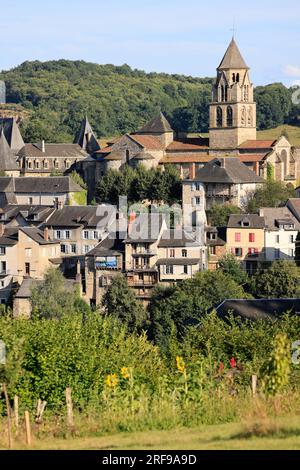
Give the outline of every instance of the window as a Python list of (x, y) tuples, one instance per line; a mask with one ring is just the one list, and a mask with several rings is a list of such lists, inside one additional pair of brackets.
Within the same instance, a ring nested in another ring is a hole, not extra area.
[(65, 235), (65, 239), (70, 239), (70, 231), (68, 230), (66, 230)]
[(25, 274), (26, 276), (30, 276), (30, 263), (26, 262), (28, 263), (25, 263)]
[(88, 231), (84, 231), (83, 234), (83, 238), (85, 239), (89, 239), (89, 232)]
[(241, 74), (237, 73), (236, 78), (236, 82), (239, 83), (240, 79), (240, 75)]
[(76, 254), (76, 250), (77, 252), (76, 248), (76, 244), (72, 244), (71, 247), (71, 252), (74, 254)]
[(29, 197), (28, 200), (28, 204), (31, 205), (33, 204), (33, 197)]
[(233, 125), (233, 111), (231, 106), (230, 105), (227, 109), (227, 127), (232, 127)]
[(294, 249), (289, 249), (288, 252), (289, 257), (293, 258), (294, 256)]
[(59, 162), (57, 161), (55, 161), (55, 169), (59, 169)]
[(173, 266), (171, 265), (167, 265), (166, 268), (166, 274), (173, 274), (174, 272)]
[(188, 265), (184, 265), (184, 274), (188, 274)]
[(187, 250), (183, 249), (182, 252), (182, 257), (187, 258)]
[(94, 231), (94, 239), (97, 240), (98, 240), (99, 236), (98, 232), (96, 231)]
[(90, 250), (90, 246), (88, 245), (84, 245), (84, 252), (85, 254), (89, 252)]
[(28, 168), (31, 169), (32, 167), (32, 163), (30, 160), (28, 163)]
[(236, 232), (235, 235), (235, 242), (241, 242), (241, 233), (240, 232)]
[(289, 243), (294, 243), (294, 235), (290, 235), (289, 238)]
[(70, 162), (68, 161), (66, 161), (65, 164), (66, 169), (69, 169), (70, 167)]
[(2, 273), (6, 273), (6, 261), (2, 261), (0, 264), (0, 272)]
[(243, 253), (243, 252), (242, 248), (235, 248), (233, 254), (237, 257), (242, 257)]
[(3, 281), (0, 281), (0, 287), (3, 288), (5, 287), (5, 281), (1, 280)]
[(280, 235), (275, 235), (275, 243), (278, 244), (280, 243)]
[(46, 161), (44, 161), (44, 169), (48, 169), (48, 162)]
[(223, 123), (223, 113), (221, 108), (219, 106), (217, 109), (217, 118), (216, 123), (217, 121), (217, 127), (222, 127)]
[(258, 254), (258, 249), (256, 248), (248, 248), (248, 256), (257, 256)]
[(62, 237), (62, 232), (59, 230), (57, 230), (56, 233), (56, 239), (61, 239)]
[(25, 257), (31, 257), (32, 253), (32, 249), (30, 248), (26, 248), (25, 251)]
[(35, 163), (36, 168), (39, 169), (39, 163), (37, 160)]
[(199, 197), (195, 197), (193, 200), (193, 204), (199, 206), (201, 205), (201, 198)]
[(209, 254), (212, 255), (216, 255), (216, 247), (214, 246), (210, 246), (209, 249)]
[(234, 72), (232, 75), (232, 81), (235, 82), (236, 80), (236, 75)]
[(175, 249), (170, 249), (170, 257), (173, 258), (175, 257)]
[(200, 191), (201, 189), (201, 184), (199, 183), (194, 183), (192, 189), (194, 191)]
[(1, 246), (0, 249), (0, 255), (5, 255), (6, 253), (6, 247)]
[(66, 247), (66, 245), (62, 244), (61, 245), (61, 251), (62, 253), (66, 253), (67, 252)]
[(255, 242), (255, 233), (249, 233), (249, 242)]

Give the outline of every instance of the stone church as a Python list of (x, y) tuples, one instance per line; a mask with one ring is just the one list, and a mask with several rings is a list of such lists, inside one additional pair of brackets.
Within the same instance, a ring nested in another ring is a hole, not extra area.
[(295, 185), (300, 178), (300, 149), (293, 147), (286, 137), (280, 136), (275, 140), (258, 140), (256, 128), (256, 104), (254, 100), (254, 86), (251, 80), (250, 71), (233, 37), (217, 69), (217, 76), (212, 92), (212, 100), (210, 108), (209, 138), (205, 138), (200, 135), (196, 137), (190, 137), (181, 134), (178, 138), (163, 114), (155, 117), (141, 129), (131, 134), (127, 134), (108, 144), (108, 146), (97, 151), (89, 158), (80, 162), (80, 169), (89, 183), (90, 188), (111, 168), (120, 169), (125, 165), (135, 166), (141, 162), (148, 168), (159, 165), (165, 166), (171, 164), (177, 166), (183, 178), (193, 178), (196, 172), (216, 157), (236, 157), (257, 175), (266, 179), (270, 175), (277, 180)]

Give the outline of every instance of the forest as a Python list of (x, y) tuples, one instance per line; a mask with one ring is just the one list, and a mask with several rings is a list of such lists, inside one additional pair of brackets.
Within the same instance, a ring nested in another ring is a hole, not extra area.
[[(0, 79), (6, 82), (8, 103), (21, 105), (29, 114), (22, 124), (22, 130), (25, 141), (36, 141), (42, 138), (49, 142), (69, 142), (73, 141), (81, 119), (87, 114), (96, 134), (99, 138), (119, 135), (136, 130), (159, 111), (164, 112), (175, 130), (206, 133), (208, 129), (209, 113), (209, 103), (211, 99), (211, 89), (214, 79), (209, 77), (201, 78), (179, 75), (171, 75), (163, 73), (149, 73), (131, 68), (125, 64), (121, 66), (101, 65), (79, 61), (60, 60), (45, 62), (38, 61), (26, 62), (11, 70), (1, 72)], [(256, 87), (255, 94), (257, 104), (258, 130), (269, 129), (283, 124), (300, 125), (300, 105), (294, 105), (292, 101), (293, 89), (289, 89), (279, 82), (265, 86)]]

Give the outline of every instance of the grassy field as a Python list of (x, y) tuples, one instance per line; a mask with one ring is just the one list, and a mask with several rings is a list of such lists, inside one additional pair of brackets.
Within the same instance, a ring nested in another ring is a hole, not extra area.
[[(282, 418), (275, 421), (264, 421), (239, 424), (230, 424), (203, 426), (196, 428), (179, 428), (167, 431), (152, 431), (133, 433), (119, 433), (111, 436), (89, 437), (82, 438), (78, 437), (62, 439), (56, 438), (34, 441), (31, 449), (42, 450), (133, 450), (160, 450), (165, 449), (172, 450), (190, 450), (194, 449), (205, 450), (283, 450), (300, 450), (300, 416), (292, 418)], [(27, 449), (23, 443), (14, 442), (14, 449)]]
[(283, 125), (276, 128), (262, 131), (258, 131), (258, 139), (264, 139), (269, 140), (278, 138), (284, 130), (288, 133), (289, 138), (292, 145), (296, 146), (300, 146), (300, 127), (293, 126), (287, 125)]

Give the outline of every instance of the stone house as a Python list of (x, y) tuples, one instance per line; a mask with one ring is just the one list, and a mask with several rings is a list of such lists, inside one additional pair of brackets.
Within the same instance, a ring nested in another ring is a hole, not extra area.
[(226, 255), (226, 227), (206, 227), (205, 232), (206, 232), (206, 236), (207, 258), (208, 270), (214, 271), (218, 268), (219, 260)]
[(203, 205), (203, 198), (205, 198), (205, 207), (208, 211), (214, 204), (220, 204), (229, 203), (241, 207), (245, 206), (248, 200), (259, 186), (264, 183), (264, 180), (246, 167), (238, 158), (230, 157), (220, 157), (215, 159), (208, 163), (202, 168), (191, 178), (183, 181), (183, 206), (192, 206), (198, 201), (199, 205)]
[(85, 200), (85, 191), (68, 176), (63, 176), (61, 177), (38, 178), (24, 177), (17, 178), (9, 177), (0, 177), (0, 207), (4, 207), (8, 204), (23, 205), (35, 205), (54, 206), (56, 207), (67, 204), (75, 204), (82, 199)]

